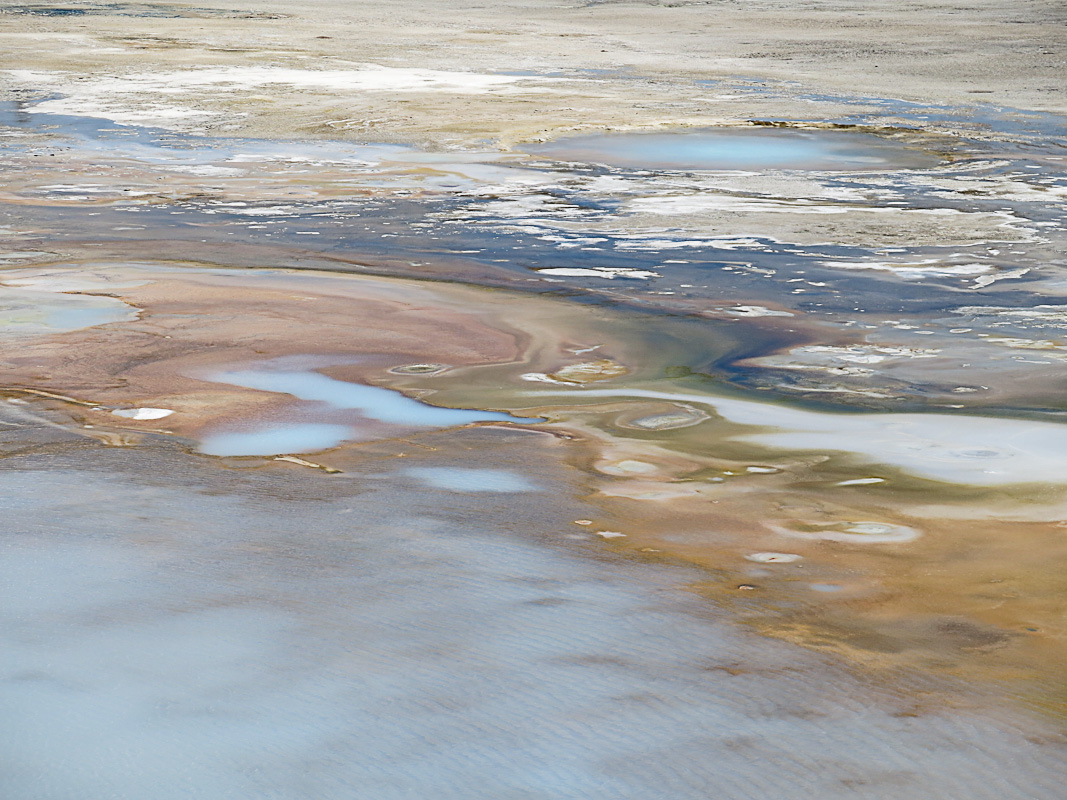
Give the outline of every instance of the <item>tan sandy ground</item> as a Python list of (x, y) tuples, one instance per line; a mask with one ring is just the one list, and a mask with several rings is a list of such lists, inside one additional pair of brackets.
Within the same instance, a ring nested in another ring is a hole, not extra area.
[[(6, 2), (0, 5), (0, 68), (64, 74), (0, 79), (6, 88), (70, 92), (90, 105), (118, 89), (129, 96), (105, 98), (116, 110), (149, 101), (161, 122), (257, 136), (323, 136), (469, 146), (488, 140), (504, 144), (578, 129), (710, 123), (764, 117), (832, 117), (836, 107), (781, 95), (758, 99), (694, 80), (791, 81), (797, 90), (877, 96), (958, 105), (980, 102), (1034, 110), (1067, 112), (1067, 7), (1053, 0), (1007, 3), (983, 0), (962, 6), (945, 0), (900, 3), (866, 2), (601, 2), (548, 4), (517, 0), (488, 3), (404, 2), (386, 3), (318, 2), (304, 5), (279, 2), (119, 4), (115, 13), (88, 1), (60, 5), (92, 12), (83, 15), (45, 16), (21, 13), (35, 4)], [(370, 64), (398, 70), (435, 70), (478, 74), (520, 72), (520, 80), (487, 87), (448, 80), (422, 90), (395, 73), (384, 82), (403, 91), (359, 90), (339, 85), (294, 86), (285, 76), (254, 80), (251, 70), (274, 67), (300, 71), (360, 69)], [(182, 88), (181, 76), (137, 86), (138, 76), (208, 68), (238, 69), (222, 84)], [(176, 108), (209, 113), (203, 117), (167, 117)], [(138, 9), (175, 15), (138, 17)]]

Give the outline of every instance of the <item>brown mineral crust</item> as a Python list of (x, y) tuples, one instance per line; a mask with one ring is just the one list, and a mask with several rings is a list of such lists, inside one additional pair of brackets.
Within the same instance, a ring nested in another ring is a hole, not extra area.
[(286, 281), (287, 276), (251, 278), (250, 274), (237, 272), (234, 276), (204, 274), (162, 278), (137, 288), (121, 290), (121, 299), (143, 310), (141, 320), (32, 339), (8, 358), (4, 385), (57, 391), (107, 406), (147, 405), (169, 407), (178, 413), (166, 420), (166, 429), (187, 435), (222, 417), (236, 417), (291, 403), (282, 396), (207, 382), (196, 377), (229, 366), (287, 356), (328, 356), (340, 361), (360, 359), (346, 368), (347, 376), (362, 381), (386, 367), (413, 361), (441, 361), (458, 367), (514, 361), (521, 352), (523, 335), (494, 318), (497, 313), (464, 301), (463, 291), (442, 287), (432, 291), (417, 285), (369, 278), (330, 277), (320, 289), (309, 281)]

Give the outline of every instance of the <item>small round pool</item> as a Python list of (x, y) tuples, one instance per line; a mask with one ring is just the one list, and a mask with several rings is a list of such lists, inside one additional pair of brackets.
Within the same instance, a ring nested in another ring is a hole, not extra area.
[(931, 167), (940, 162), (933, 154), (871, 134), (852, 131), (751, 128), (719, 128), (669, 132), (596, 134), (563, 138), (525, 147), (525, 152), (561, 161), (587, 163), (642, 170), (789, 170), (844, 171)]

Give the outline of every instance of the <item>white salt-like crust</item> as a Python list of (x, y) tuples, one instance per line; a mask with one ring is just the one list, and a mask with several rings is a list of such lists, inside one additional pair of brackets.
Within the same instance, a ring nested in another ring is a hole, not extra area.
[(594, 268), (543, 268), (536, 270), (539, 274), (572, 277), (593, 277), (610, 279), (619, 278), (647, 280), (656, 277), (660, 277), (659, 273), (653, 271), (624, 268), (598, 267)]
[(111, 411), (113, 415), (136, 420), (153, 420), (165, 418), (175, 413), (173, 410), (168, 409), (144, 407), (145, 408), (118, 409)]
[(536, 78), (540, 81), (565, 79), (381, 66), (374, 64), (363, 64), (354, 69), (314, 70), (267, 66), (229, 66), (154, 72), (142, 72), (77, 80), (69, 73), (53, 71), (8, 70), (7, 74), (21, 83), (62, 92), (65, 96), (35, 104), (31, 110), (40, 113), (102, 117), (120, 124), (147, 124), (168, 127), (184, 122), (203, 121), (221, 114), (213, 110), (191, 107), (182, 103), (216, 95), (280, 85), (300, 89), (333, 92), (338, 94), (376, 92), (406, 93), (432, 91), (459, 94), (482, 94), (490, 92), (547, 91), (541, 88), (515, 86)]

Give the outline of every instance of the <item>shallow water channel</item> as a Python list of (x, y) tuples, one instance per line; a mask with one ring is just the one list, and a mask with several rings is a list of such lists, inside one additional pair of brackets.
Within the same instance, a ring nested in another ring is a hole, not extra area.
[(204, 454), (220, 456), (271, 455), (316, 452), (330, 449), (343, 442), (360, 439), (359, 424), (349, 425), (325, 422), (333, 412), (356, 411), (361, 418), (396, 426), (400, 431), (413, 428), (446, 428), (491, 421), (540, 422), (539, 418), (521, 418), (505, 413), (437, 407), (420, 402), (393, 390), (337, 380), (310, 370), (295, 371), (268, 364), (255, 369), (230, 370), (212, 374), (209, 379), (216, 382), (289, 395), (309, 403), (296, 413), (314, 417), (317, 422), (282, 422), (254, 425), (252, 430), (208, 433), (198, 447)]

